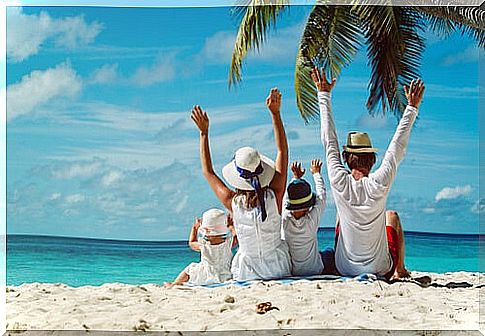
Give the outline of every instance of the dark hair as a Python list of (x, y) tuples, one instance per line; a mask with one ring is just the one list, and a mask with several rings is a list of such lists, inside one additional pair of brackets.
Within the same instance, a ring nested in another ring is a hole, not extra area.
[(366, 168), (370, 171), (376, 161), (376, 154), (374, 153), (351, 153), (343, 150), (342, 155), (344, 160), (347, 164), (350, 169)]
[[(255, 190), (250, 190), (252, 191), (236, 189), (236, 193), (234, 197), (236, 199), (240, 201), (244, 202), (244, 206), (249, 209), (251, 209), (255, 208), (259, 206), (259, 202), (258, 197)], [(261, 188), (264, 193), (267, 191), (268, 187)]]

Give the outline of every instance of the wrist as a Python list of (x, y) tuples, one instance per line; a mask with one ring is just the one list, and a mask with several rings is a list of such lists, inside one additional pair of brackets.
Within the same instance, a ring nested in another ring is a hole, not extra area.
[(200, 135), (201, 137), (208, 136), (208, 130), (204, 130), (206, 131), (200, 131)]

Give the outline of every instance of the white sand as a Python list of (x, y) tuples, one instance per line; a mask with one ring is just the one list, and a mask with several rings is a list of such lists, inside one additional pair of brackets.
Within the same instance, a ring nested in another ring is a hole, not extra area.
[[(119, 284), (106, 284), (98, 287), (90, 286), (74, 288), (61, 284), (43, 284), (35, 283), (7, 287), (7, 330), (59, 329), (70, 330), (144, 330), (226, 330), (334, 328), (410, 329), (419, 330), (427, 329), (444, 330), (448, 329), (477, 330), (479, 326), (479, 289), (474, 287), (453, 289), (432, 287), (424, 288), (412, 283), (396, 283), (390, 285), (381, 281), (370, 283), (351, 281), (344, 282), (320, 280), (282, 285), (274, 282), (262, 282), (246, 287), (230, 286), (211, 289), (205, 288), (178, 288), (166, 289), (154, 284), (138, 286)], [(444, 285), (451, 282), (467, 282), (475, 286), (479, 285), (482, 274), (460, 272), (443, 274), (429, 274), (435, 283)], [(281, 310), (273, 310), (261, 316), (255, 310), (257, 303), (269, 301)]]

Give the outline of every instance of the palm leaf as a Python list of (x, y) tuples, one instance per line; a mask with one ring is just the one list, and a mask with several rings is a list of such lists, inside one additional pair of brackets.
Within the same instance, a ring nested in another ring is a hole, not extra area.
[(350, 6), (337, 6), (317, 5), (313, 9), (309, 16), (307, 23), (300, 42), (299, 49), (296, 61), (295, 74), (295, 90), (298, 108), (303, 118), (307, 123), (310, 119), (318, 116), (318, 106), (315, 99), (316, 90), (310, 74), (314, 66), (323, 67), (328, 71), (330, 78), (337, 77), (343, 68), (347, 66), (353, 59), (358, 49), (362, 44), (362, 33), (360, 28), (358, 19), (352, 12)]
[(402, 86), (409, 83), (412, 79), (419, 77), (419, 69), (424, 49), (424, 41), (420, 34), (424, 28), (424, 23), (420, 14), (410, 7), (372, 6), (356, 6), (354, 8), (363, 21), (366, 31), (367, 52), (371, 69), (371, 78), (369, 84), (370, 95), (367, 102), (367, 106), (371, 114), (374, 114), (380, 105), (384, 114), (388, 109), (398, 116), (400, 116), (406, 104), (405, 98), (402, 90)]
[(275, 25), (277, 17), (286, 7), (289, 0), (273, 0), (269, 1), (261, 0), (252, 0), (245, 6), (239, 6), (235, 9), (235, 13), (241, 17), (241, 21), (233, 50), (229, 76), (229, 86), (242, 80), (242, 62), (251, 49), (259, 50), (266, 37), (267, 32), (270, 27)]
[(431, 25), (432, 30), (441, 35), (447, 36), (454, 31), (460, 31), (461, 33), (470, 37), (477, 41), (480, 47), (485, 47), (485, 10), (477, 6), (476, 7), (452, 6), (445, 7), (437, 6), (418, 6), (414, 8), (418, 11), (421, 12)]

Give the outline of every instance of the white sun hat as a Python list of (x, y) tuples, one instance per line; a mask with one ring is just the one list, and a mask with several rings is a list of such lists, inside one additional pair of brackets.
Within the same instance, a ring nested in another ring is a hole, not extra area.
[(236, 151), (235, 158), (222, 169), (223, 176), (228, 183), (235, 188), (241, 190), (250, 191), (255, 190), (253, 186), (250, 178), (244, 178), (245, 173), (254, 174), (258, 171), (262, 171), (257, 175), (262, 188), (269, 186), (275, 174), (274, 162), (265, 156), (260, 154), (256, 149), (249, 147), (242, 147)]
[(201, 225), (199, 229), (200, 234), (207, 236), (211, 236), (224, 235), (228, 233), (229, 229), (227, 225), (227, 216), (224, 211), (219, 209), (213, 208), (205, 211), (202, 217), (202, 221)]

